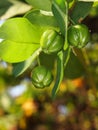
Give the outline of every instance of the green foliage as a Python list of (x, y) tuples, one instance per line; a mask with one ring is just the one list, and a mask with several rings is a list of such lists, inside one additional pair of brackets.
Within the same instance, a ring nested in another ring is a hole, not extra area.
[(45, 54), (43, 51), (42, 54), (41, 52), (39, 56), (40, 64), (43, 65), (44, 65), (51, 70), (53, 70), (55, 65), (56, 57), (57, 59), (57, 54), (55, 53), (49, 54)]
[(45, 0), (43, 3), (43, 0), (32, 0), (34, 1), (30, 0), (25, 0), (30, 4), (35, 8), (37, 8), (43, 10), (50, 11), (51, 9), (51, 1), (49, 0)]
[(57, 61), (57, 66), (56, 70), (57, 68), (56, 81), (54, 87), (52, 91), (52, 96), (54, 99), (56, 92), (57, 94), (57, 91), (63, 79), (64, 71), (64, 58), (63, 60), (64, 56), (64, 54), (61, 50), (58, 54)]
[(62, 33), (62, 35), (66, 36), (65, 35), (65, 33), (66, 27), (65, 29), (66, 24), (65, 26), (66, 22), (65, 24), (66, 15), (67, 15), (65, 11), (66, 11), (66, 7), (64, 1), (58, 2), (60, 1), (54, 0), (52, 6), (52, 10), (55, 17), (58, 23), (58, 27), (59, 26)]
[(92, 2), (88, 2), (88, 0), (86, 2), (80, 1), (79, 2), (77, 1), (73, 9), (71, 15), (71, 19), (75, 22), (73, 23), (78, 23), (82, 21), (89, 13), (93, 5), (93, 0)]
[[(5, 40), (9, 40), (13, 41), (18, 42), (28, 43), (29, 44), (33, 42), (34, 43), (39, 43), (40, 37), (39, 33), (41, 32), (37, 32), (38, 27), (37, 29), (37, 27), (32, 25), (26, 18), (13, 18), (11, 19), (10, 19), (5, 22), (4, 23), (1, 27), (0, 30), (0, 38), (4, 39)], [(16, 31), (15, 32), (15, 33), (12, 32)]]
[[(1, 38), (4, 39), (0, 44), (0, 55), (3, 60), (10, 62), (19, 62), (25, 60), (32, 55), (32, 54), (35, 50), (39, 48), (39, 46), (40, 34), (36, 32), (38, 28), (34, 26), (25, 18), (13, 18), (15, 19), (10, 19), (7, 21), (1, 26), (0, 33)], [(15, 33), (12, 32), (15, 30)]]
[[(77, 71), (77, 67), (75, 68), (76, 61), (78, 64), (78, 58), (76, 59), (70, 56), (73, 49), (68, 40), (68, 28), (73, 24), (80, 24), (84, 18), (88, 15), (92, 7), (93, 3), (94, 2), (87, 2), (75, 0), (71, 1), (59, 0), (45, 0), (43, 3), (43, 0), (26, 0), (33, 8), (32, 10), (27, 12), (23, 17), (11, 18), (5, 21), (5, 22), (0, 28), (0, 37), (2, 40), (0, 43), (0, 58), (7, 62), (14, 63), (13, 66), (13, 72), (15, 76), (17, 76), (21, 74), (29, 68), (32, 63), (36, 60), (37, 61), (37, 65), (41, 64), (41, 59), (40, 54), (43, 50), (44, 52), (44, 56), (48, 57), (45, 53), (42, 41), (46, 44), (45, 42), (50, 43), (53, 48), (53, 50), (57, 49), (55, 45), (58, 39), (54, 40), (53, 40), (51, 36), (51, 31), (49, 35), (44, 40), (41, 40), (43, 33), (48, 29), (52, 29), (58, 32), (60, 37), (61, 36), (63, 37), (62, 38), (58, 40), (61, 45), (62, 43), (62, 39), (64, 39), (64, 44), (61, 50), (61, 48), (60, 48), (55, 56), (57, 66), (56, 71), (56, 78), (52, 92), (52, 96), (54, 97), (64, 77), (64, 68), (67, 74), (67, 75), (72, 75), (73, 71), (71, 74), (69, 73), (69, 69), (72, 65), (73, 66), (73, 70)], [(81, 66), (79, 69), (79, 74), (75, 72), (75, 74), (74, 78), (80, 76), (80, 72), (82, 71)], [(48, 52), (50, 51), (50, 44), (47, 48)], [(79, 54), (79, 58), (82, 59), (80, 55)], [(84, 48), (84, 42), (83, 44), (82, 48), (83, 46)], [(71, 63), (72, 64), (67, 64), (67, 63)], [(83, 38), (85, 37), (83, 34)], [(75, 32), (74, 35), (76, 35)], [(80, 42), (82, 42), (81, 39)], [(79, 32), (81, 31), (80, 29)]]
[(77, 57), (78, 56), (75, 56), (73, 52), (70, 53), (70, 57), (68, 61), (68, 62), (64, 71), (65, 78), (72, 79), (73, 79), (83, 76), (85, 72), (84, 69), (83, 65), (81, 63)]
[(49, 28), (53, 28), (57, 29), (58, 25), (56, 19), (55, 21), (55, 17), (51, 14), (51, 11), (50, 13), (41, 11), (42, 10), (34, 9), (32, 10), (27, 13), (26, 13), (24, 17), (25, 17), (34, 25), (40, 26), (39, 27), (39, 29), (42, 28), (40, 29), (44, 28), (46, 28), (44, 29), (51, 27)]

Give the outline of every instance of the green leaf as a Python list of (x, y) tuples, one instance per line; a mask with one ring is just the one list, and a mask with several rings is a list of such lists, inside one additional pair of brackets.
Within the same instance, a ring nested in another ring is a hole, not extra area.
[(62, 51), (58, 53), (57, 64), (57, 75), (56, 73), (57, 77), (56, 75), (56, 81), (54, 86), (52, 90), (52, 96), (54, 99), (56, 92), (57, 94), (57, 90), (58, 90), (63, 78), (64, 68), (63, 57), (64, 59), (63, 51)]
[(33, 54), (35, 50), (37, 50), (39, 48), (39, 44), (35, 44), (31, 43), (27, 44), (29, 43), (16, 42), (7, 40), (5, 40), (1, 42), (0, 45), (0, 57), (5, 61), (13, 63), (18, 62), (24, 61), (25, 60)]
[(62, 34), (65, 36), (65, 26), (66, 28), (65, 22), (66, 16), (64, 12), (64, 9), (61, 8), (63, 8), (62, 5), (60, 7), (60, 3), (57, 2), (57, 0), (56, 1), (54, 0), (52, 4), (52, 11), (57, 21), (60, 28)]
[(15, 62), (20, 62), (25, 60), (31, 56), (35, 50), (39, 48), (40, 46), (40, 41), (41, 33), (38, 26), (33, 25), (25, 18), (14, 18), (7, 20), (0, 28), (0, 38), (4, 39), (3, 40), (0, 44), (0, 57), (4, 60), (8, 62), (14, 63)]
[(48, 11), (51, 11), (51, 0), (43, 0), (45, 1), (41, 0), (25, 0), (35, 8)]
[(63, 0), (54, 0), (52, 4), (52, 10), (55, 17), (57, 21), (60, 28), (60, 30), (62, 34), (65, 38), (64, 50), (66, 50), (68, 46), (67, 38), (67, 34), (68, 22), (68, 5), (67, 1)]
[(40, 48), (34, 52), (32, 56), (31, 56), (25, 61), (13, 64), (13, 69), (12, 73), (16, 76), (19, 76), (20, 75), (29, 68), (32, 63), (36, 58), (39, 54), (41, 50)]
[(15, 42), (19, 42), (28, 44), (33, 42), (34, 43), (39, 43), (40, 39), (40, 32), (38, 31), (38, 27), (34, 25), (33, 25), (25, 18), (14, 18), (7, 20), (0, 28), (0, 38), (6, 40), (10, 40)]
[(74, 7), (70, 16), (72, 20), (76, 23), (78, 23), (82, 21), (89, 13), (92, 7), (93, 3), (94, 2), (87, 2), (80, 1), (76, 2), (76, 3)]
[(65, 69), (67, 65), (70, 57), (71, 52), (71, 48), (67, 48), (67, 50), (66, 51), (62, 51), (58, 53), (57, 64), (57, 68), (56, 81), (54, 86), (52, 90), (52, 97), (54, 98), (56, 94), (63, 79), (64, 75), (64, 67)]
[(58, 55), (54, 53), (52, 54), (45, 54), (43, 51), (42, 54), (41, 52), (39, 56), (40, 60), (40, 64), (45, 66), (47, 68), (51, 70), (53, 70), (57, 56)]
[(39, 28), (44, 28), (48, 27), (57, 28), (58, 26), (58, 24), (56, 20), (52, 14), (51, 13), (47, 13), (45, 10), (45, 12), (38, 10), (32, 10), (28, 12), (24, 17), (25, 17), (33, 24), (39, 26)]
[(70, 57), (64, 71), (64, 76), (69, 79), (73, 79), (84, 75), (85, 71), (83, 66), (80, 62), (77, 56), (76, 57), (72, 51), (71, 50)]

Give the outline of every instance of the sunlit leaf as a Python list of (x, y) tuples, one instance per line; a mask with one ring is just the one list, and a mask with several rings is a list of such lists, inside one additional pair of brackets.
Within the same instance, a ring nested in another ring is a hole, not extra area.
[(37, 27), (33, 25), (25, 18), (14, 18), (7, 20), (0, 28), (0, 38), (4, 39), (0, 44), (0, 57), (4, 60), (10, 62), (20, 62), (25, 60), (30, 56), (32, 55), (35, 50), (39, 48), (40, 37), (41, 35), (39, 30), (38, 32), (38, 27)]
[(27, 44), (29, 43), (14, 42), (15, 41), (4, 40), (4, 41), (0, 43), (0, 57), (5, 61), (14, 63), (15, 62), (20, 62), (25, 60), (30, 56), (31, 56), (34, 51), (39, 48), (39, 44), (35, 44), (31, 43)]
[(20, 42), (24, 43), (25, 42), (26, 44), (26, 41), (28, 45), (29, 43), (30, 42), (39, 43), (40, 39), (40, 32), (38, 31), (38, 27), (33, 25), (25, 18), (14, 18), (7, 20), (0, 28), (0, 38), (6, 40), (11, 40), (16, 42)]

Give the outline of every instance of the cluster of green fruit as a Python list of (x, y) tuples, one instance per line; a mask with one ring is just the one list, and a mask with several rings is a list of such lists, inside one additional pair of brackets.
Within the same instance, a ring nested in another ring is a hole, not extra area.
[[(63, 49), (64, 43), (64, 37), (60, 34), (54, 30), (50, 29), (47, 30), (43, 33), (41, 37), (40, 44), (41, 47), (43, 52), (47, 54), (56, 53)], [(79, 25), (73, 25), (69, 27), (68, 32), (68, 42), (69, 46), (71, 46), (79, 48), (83, 48), (88, 43), (90, 39), (90, 35), (89, 30), (86, 25), (82, 24), (77, 24)], [(34, 68), (31, 75), (33, 85), (38, 88), (42, 88), (46, 87), (50, 85), (53, 79), (53, 77), (51, 71), (49, 71), (46, 67), (42, 66), (38, 66)]]

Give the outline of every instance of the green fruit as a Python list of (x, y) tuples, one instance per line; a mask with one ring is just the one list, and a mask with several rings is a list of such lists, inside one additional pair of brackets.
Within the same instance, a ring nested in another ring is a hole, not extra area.
[(37, 88), (42, 88), (46, 87), (50, 85), (53, 79), (53, 77), (51, 71), (50, 71), (46, 68), (43, 66), (39, 66), (35, 68), (34, 68), (31, 74), (31, 77), (33, 85)]
[(60, 51), (63, 47), (64, 43), (64, 40), (61, 35), (58, 34), (55, 30), (49, 29), (47, 30), (43, 33), (41, 37), (40, 44), (42, 48), (42, 49), (45, 53), (49, 54)]
[(81, 48), (87, 45), (87, 44), (90, 40), (90, 33), (86, 25), (82, 24), (77, 24), (79, 25), (74, 25), (69, 27), (68, 32), (68, 41), (70, 45), (78, 48)]

